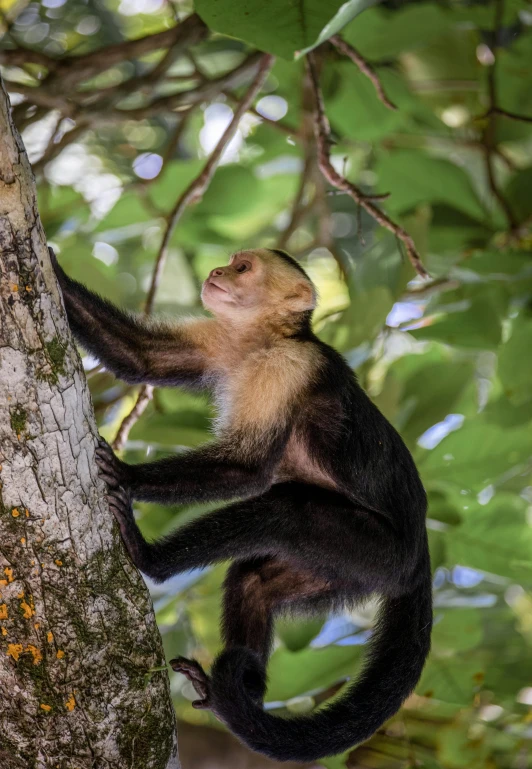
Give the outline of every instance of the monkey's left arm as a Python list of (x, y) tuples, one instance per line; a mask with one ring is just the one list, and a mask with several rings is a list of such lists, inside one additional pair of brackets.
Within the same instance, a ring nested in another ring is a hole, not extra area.
[(70, 326), (77, 340), (119, 378), (133, 384), (147, 383), (157, 385), (200, 385), (209, 365), (204, 343), (209, 334), (204, 325), (213, 323), (207, 319), (201, 319), (191, 324), (179, 323), (172, 325), (155, 321), (123, 311), (68, 276), (59, 264), (52, 249), (48, 249), (62, 292)]
[(97, 452), (97, 460), (104, 479), (111, 489), (122, 487), (135, 499), (168, 504), (222, 500), (248, 497), (262, 493), (271, 485), (275, 468), (280, 458), (287, 439), (286, 430), (276, 434), (266, 435), (250, 449), (243, 446), (245, 438), (232, 434), (231, 439), (227, 439), (175, 456), (149, 463), (130, 465), (118, 459), (109, 446), (103, 440)]

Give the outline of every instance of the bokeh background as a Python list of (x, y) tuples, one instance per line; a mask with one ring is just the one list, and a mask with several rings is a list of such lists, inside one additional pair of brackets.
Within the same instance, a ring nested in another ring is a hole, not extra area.
[[(364, 2), (339, 3), (242, 0), (149, 0), (0, 0), (1, 68), (38, 181), (40, 213), (49, 239), (67, 272), (125, 308), (142, 311), (169, 214), (181, 193), (202, 169), (256, 70), (257, 50), (278, 54), (261, 95), (243, 118), (202, 201), (188, 207), (172, 235), (154, 310), (169, 317), (200, 315), (199, 288), (208, 271), (242, 247), (286, 247), (308, 271), (321, 293), (314, 326), (321, 337), (341, 350), (374, 400), (403, 436), (419, 467), (430, 498), (428, 525), (434, 574), (435, 621), (432, 652), (419, 686), (401, 712), (368, 743), (346, 755), (319, 763), (328, 769), (417, 767), (525, 769), (532, 766), (532, 165), (532, 3), (527, 0), (455, 0)], [(289, 714), (305, 712), (332, 695), (357, 673), (372, 626), (374, 606), (340, 616), (277, 623), (267, 707)], [(412, 234), (431, 278), (417, 277), (400, 244), (344, 195), (332, 193), (318, 169), (302, 50), (328, 38), (330, 19), (344, 36), (373, 66), (395, 111), (382, 105), (370, 80), (326, 41), (317, 49), (335, 167), (368, 193), (391, 193), (381, 206)], [(193, 655), (208, 666), (219, 649), (220, 588), (225, 566), (179, 576), (162, 586), (150, 585), (167, 654)], [(132, 462), (179, 452), (210, 440), (212, 411), (207, 399), (175, 390), (157, 389), (127, 438), (124, 457)], [(193, 691), (181, 676), (172, 674), (172, 690), (180, 722), (183, 768), (274, 766), (239, 746), (208, 713), (192, 710)], [(102, 434), (111, 441), (136, 401), (138, 390), (118, 381), (87, 356), (83, 358)], [(138, 504), (135, 509), (146, 537), (159, 537), (207, 509)], [(149, 41), (132, 49), (123, 44), (144, 37)], [(171, 32), (182, 23), (191, 27), (185, 35)]]

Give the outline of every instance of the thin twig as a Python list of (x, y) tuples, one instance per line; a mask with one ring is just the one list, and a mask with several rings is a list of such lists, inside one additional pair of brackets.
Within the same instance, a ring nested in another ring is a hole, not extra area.
[[(230, 123), (224, 132), (199, 175), (193, 180), (179, 198), (167, 217), (165, 230), (154, 266), (150, 287), (148, 292), (144, 310), (145, 314), (149, 315), (152, 311), (156, 294), (167, 257), (169, 243), (176, 226), (188, 206), (201, 200), (208, 187), (222, 156), (224, 151), (235, 134), (242, 118), (248, 110), (264, 83), (273, 64), (274, 57), (267, 54), (261, 56), (258, 69), (254, 79), (236, 109)], [(122, 422), (113, 443), (113, 448), (118, 449), (122, 448), (133, 425), (144, 411), (152, 396), (153, 388), (145, 384), (140, 390), (133, 410), (125, 418)]]
[(287, 226), (281, 233), (277, 242), (277, 246), (280, 250), (285, 248), (292, 235), (299, 226), (305, 214), (309, 212), (309, 207), (304, 205), (304, 197), (308, 182), (311, 178), (315, 160), (307, 145), (303, 167), (300, 177), (298, 189), (292, 203), (291, 213), (289, 222)]
[[(256, 109), (252, 107), (249, 112), (266, 124), (270, 125), (285, 134), (292, 137), (296, 140), (299, 138), (297, 129), (295, 129), (285, 124), (279, 120), (274, 120), (265, 116)], [(230, 101), (234, 103), (238, 103), (239, 99), (233, 92), (226, 90), (225, 94)]]
[(203, 196), (214, 174), (222, 155), (228, 144), (236, 133), (241, 119), (253, 101), (263, 84), (273, 63), (273, 57), (269, 55), (263, 55), (255, 78), (235, 111), (232, 119), (207, 161), (202, 171), (189, 185), (177, 201), (167, 218), (167, 224), (156, 261), (151, 284), (148, 293), (145, 308), (145, 313), (150, 313), (168, 252), (168, 245), (176, 225), (189, 204), (199, 202)]
[(200, 41), (209, 31), (197, 14), (193, 14), (178, 25), (154, 34), (131, 40), (124, 41), (81, 55), (67, 55), (60, 58), (54, 58), (37, 51), (20, 47), (15, 49), (5, 49), (0, 52), (0, 64), (19, 65), (30, 62), (45, 67), (50, 74), (41, 83), (49, 85), (49, 81), (54, 80), (62, 91), (98, 74), (123, 61), (139, 57), (158, 49), (172, 47), (178, 44), (181, 50)]
[(503, 0), (495, 0), (495, 14), (493, 28), (493, 63), (488, 71), (488, 95), (489, 99), (488, 122), (483, 134), (484, 161), (489, 188), (503, 210), (507, 220), (509, 230), (513, 232), (518, 229), (518, 221), (508, 201), (499, 188), (497, 182), (494, 165), (494, 156), (496, 152), (496, 117), (498, 113), (497, 106), (498, 99), (496, 78), (497, 56), (498, 41), (502, 23), (503, 13)]
[(397, 106), (389, 100), (385, 93), (381, 82), (377, 74), (372, 67), (360, 53), (352, 46), (348, 43), (339, 35), (334, 35), (330, 38), (330, 42), (336, 47), (339, 52), (352, 60), (363, 74), (371, 81), (376, 91), (379, 100), (390, 110), (397, 110)]
[(486, 116), (497, 115), (501, 116), (518, 121), (532, 123), (532, 117), (526, 116), (503, 109), (497, 106), (493, 106), (488, 109)]
[(143, 385), (138, 394), (136, 402), (131, 410), (122, 421), (117, 432), (112, 444), (113, 449), (118, 450), (122, 448), (126, 441), (130, 431), (134, 425), (142, 415), (153, 396), (153, 386), (149, 385)]
[(364, 194), (358, 187), (336, 171), (331, 161), (330, 154), (330, 129), (328, 120), (324, 110), (323, 99), (313, 57), (310, 53), (307, 58), (307, 65), (314, 92), (315, 108), (314, 127), (318, 151), (318, 160), (321, 172), (332, 186), (349, 194), (357, 204), (363, 208), (377, 223), (394, 234), (404, 245), (409, 259), (417, 273), (425, 278), (428, 274), (415, 247), (413, 239), (405, 230), (394, 222), (380, 209), (376, 206), (371, 197)]

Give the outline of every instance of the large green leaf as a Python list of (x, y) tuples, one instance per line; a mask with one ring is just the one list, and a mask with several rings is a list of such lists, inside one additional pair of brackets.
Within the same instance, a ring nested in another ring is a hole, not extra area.
[(497, 346), (501, 339), (502, 328), (500, 315), (497, 309), (491, 301), (483, 296), (472, 300), (465, 312), (452, 312), (430, 320), (424, 321), (421, 327), (411, 331), (414, 337), (421, 340), (435, 339), (457, 347), (462, 347), (478, 349), (491, 349)]
[(421, 203), (443, 203), (462, 212), (475, 219), (483, 221), (486, 217), (486, 213), (478, 198), (471, 181), (463, 169), (448, 161), (410, 150), (402, 150), (385, 154), (381, 154), (377, 166), (380, 190), (392, 193), (387, 205), (391, 210), (400, 213), (405, 212)]
[(425, 483), (450, 483), (465, 491), (479, 492), (490, 484), (499, 481), (505, 474), (519, 468), (532, 457), (532, 446), (528, 428), (518, 428), (507, 430), (492, 424), (485, 424), (477, 420), (466, 420), (463, 427), (447, 436), (433, 449), (419, 454), (419, 463)]
[(506, 397), (515, 405), (520, 405), (532, 400), (532, 318), (519, 318), (514, 323), (510, 338), (499, 348), (499, 364), (498, 373), (504, 388)]
[(447, 537), (447, 551), (448, 565), (452, 566), (458, 564), (503, 576), (528, 584), (532, 583), (532, 529), (527, 520), (527, 502), (515, 495), (508, 493), (497, 493), (488, 504), (482, 505), (469, 499), (461, 524), (449, 530)]
[(260, 0), (196, 0), (195, 6), (198, 13), (211, 28), (224, 34), (242, 39), (260, 49), (288, 59), (310, 50), (337, 32), (357, 15), (380, 0), (331, 0), (327, 3), (320, 0), (271, 0), (267, 2)]

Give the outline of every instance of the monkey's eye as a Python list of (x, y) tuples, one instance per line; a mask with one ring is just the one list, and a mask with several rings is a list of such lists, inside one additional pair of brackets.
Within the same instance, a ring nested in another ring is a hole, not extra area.
[(236, 267), (236, 271), (239, 273), (243, 273), (251, 269), (251, 264), (248, 262), (242, 262)]

